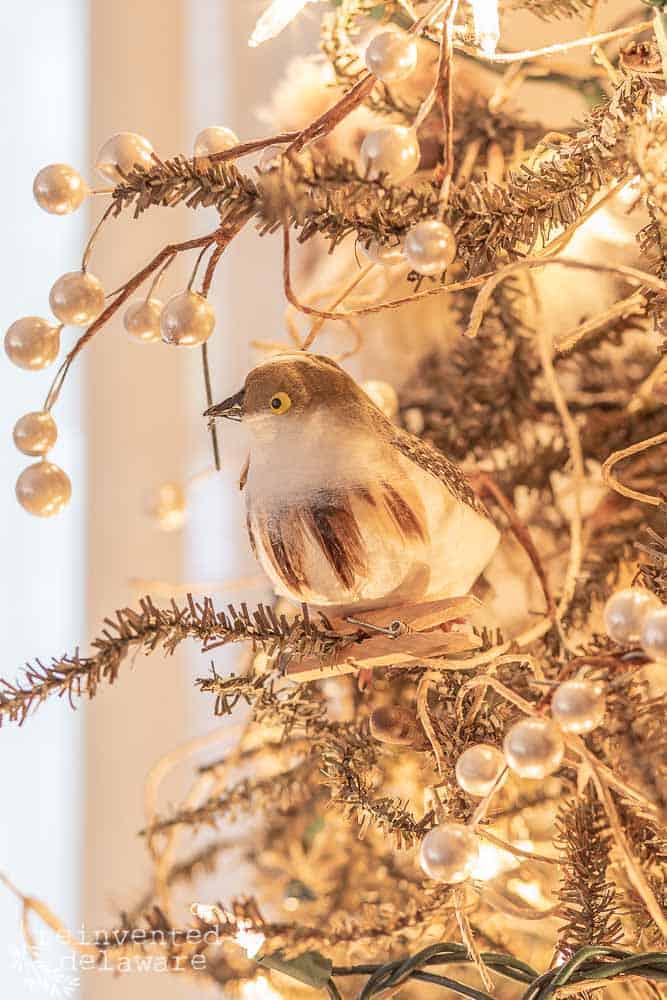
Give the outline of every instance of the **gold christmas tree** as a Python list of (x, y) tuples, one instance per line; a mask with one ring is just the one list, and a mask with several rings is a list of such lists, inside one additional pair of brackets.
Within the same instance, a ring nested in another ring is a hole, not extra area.
[[(249, 533), (279, 595), (272, 606), (215, 606), (213, 600), (145, 600), (110, 617), (88, 652), (32, 664), (17, 680), (0, 680), (0, 722), (23, 724), (47, 697), (94, 697), (135, 652), (168, 654), (188, 638), (208, 652), (238, 642), (252, 653), (237, 675), (203, 670), (197, 685), (217, 716), (238, 716), (234, 747), (220, 760), (213, 749), (180, 806), (162, 816), (155, 805), (163, 775), (207, 744), (205, 738), (170, 756), (147, 778), (148, 891), (95, 940), (68, 939), (82, 957), (119, 967), (145, 951), (231, 995), (270, 997), (317, 989), (335, 997), (440, 994), (474, 998), (657, 997), (667, 979), (667, 762), (665, 665), (667, 661), (667, 157), (667, 5), (654, 0), (602, 30), (598, 0), (340, 0), (308, 7), (321, 21), (321, 58), (289, 68), (272, 107), (276, 134), (242, 144), (228, 128), (210, 127), (197, 136), (193, 155), (163, 160), (140, 134), (119, 133), (102, 146), (96, 167), (111, 186), (92, 193), (74, 167), (47, 165), (34, 180), (35, 199), (46, 211), (66, 215), (93, 194), (108, 201), (77, 270), (57, 279), (49, 299), (56, 320), (22, 317), (6, 332), (5, 350), (13, 363), (36, 371), (56, 361), (63, 324), (83, 328), (58, 370), (42, 409), (19, 418), (13, 435), (18, 449), (36, 459), (16, 482), (17, 500), (32, 514), (51, 517), (67, 503), (73, 488), (66, 473), (46, 458), (58, 435), (53, 415), (73, 361), (120, 309), (130, 337), (200, 349), (215, 468), (220, 468), (217, 416), (255, 417), (257, 385), (267, 386), (264, 426), (283, 427), (317, 401), (335, 423), (344, 398), (357, 416), (327, 443), (327, 460), (349, 487), (344, 501), (298, 508), (289, 489), (289, 450), (271, 437), (279, 516), (257, 501), (257, 448), (240, 478), (249, 496)], [(206, 352), (216, 319), (207, 297), (227, 246), (253, 222), (259, 235), (281, 232), (287, 339), (258, 345), (261, 364), (240, 393), (219, 404)], [(90, 268), (97, 233), (113, 215), (156, 213), (182, 203), (219, 212), (214, 230), (164, 248), (109, 296)], [(558, 100), (548, 130), (520, 110), (523, 93), (537, 87), (587, 100), (585, 119), (564, 121)], [(211, 874), (231, 860), (248, 863), (248, 895), (237, 899), (210, 899)], [(301, 12), (308, 0), (272, 0), (249, 42), (264, 45)], [(191, 281), (163, 304), (158, 288), (174, 259), (194, 251)], [(155, 514), (167, 528), (181, 523), (185, 499), (179, 486), (163, 490)], [(53, 912), (3, 879), (22, 901), (26, 917), (63, 930)], [(571, 41), (542, 45), (540, 25), (553, 18), (569, 23)], [(532, 48), (512, 46), (512, 25), (524, 14), (533, 30)], [(298, 460), (321, 467), (320, 448), (304, 429)], [(337, 366), (350, 362), (371, 378), (359, 387)], [(392, 478), (393, 460), (416, 488), (409, 494)], [(405, 569), (421, 558), (433, 587)], [(584, 284), (596, 309), (577, 305)]]

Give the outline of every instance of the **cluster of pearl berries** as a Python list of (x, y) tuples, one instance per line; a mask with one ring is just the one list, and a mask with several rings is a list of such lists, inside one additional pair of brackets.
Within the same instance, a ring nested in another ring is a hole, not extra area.
[[(601, 724), (605, 710), (605, 696), (601, 686), (589, 680), (574, 679), (560, 683), (551, 699), (551, 718), (528, 717), (517, 722), (507, 732), (502, 751), (488, 744), (477, 744), (467, 748), (458, 758), (455, 769), (458, 786), (469, 795), (483, 798), (499, 787), (508, 769), (523, 778), (542, 779), (554, 773), (562, 763), (565, 747), (563, 734), (586, 734)], [(479, 856), (479, 841), (474, 831), (462, 823), (443, 823), (433, 828), (422, 840), (419, 861), (423, 872), (432, 879), (451, 884), (463, 882), (472, 875)]]
[[(63, 274), (54, 282), (49, 295), (49, 303), (56, 322), (31, 315), (18, 319), (7, 330), (4, 341), (7, 357), (18, 367), (31, 371), (44, 370), (58, 358), (62, 328), (66, 325), (88, 327), (103, 311), (106, 297), (102, 283), (84, 264), (81, 269)], [(58, 513), (70, 501), (71, 483), (65, 472), (45, 458), (57, 440), (57, 428), (50, 411), (29, 412), (18, 420), (14, 429), (14, 442), (21, 453), (41, 459), (21, 472), (16, 485), (16, 497), (27, 512), (44, 517)], [(151, 294), (129, 306), (124, 315), (124, 327), (133, 340), (146, 343), (160, 340), (171, 345), (194, 346), (204, 343), (212, 334), (215, 324), (215, 313), (206, 298), (188, 289), (171, 297), (165, 305)], [(33, 181), (33, 194), (38, 205), (49, 214), (66, 215), (78, 210), (91, 192), (81, 175), (70, 165), (58, 163), (43, 167)], [(108, 183), (121, 184), (128, 173), (138, 168), (148, 169), (154, 165), (154, 150), (148, 139), (135, 133), (120, 132), (103, 143), (96, 160), (96, 170)], [(193, 155), (204, 158), (238, 145), (238, 138), (231, 130), (221, 126), (210, 126), (196, 136)]]
[(657, 596), (646, 590), (635, 588), (628, 588), (616, 592), (608, 600), (604, 609), (604, 622), (607, 633), (611, 639), (623, 645), (639, 644), (650, 659), (659, 662), (667, 662), (667, 605), (662, 605)]
[[(399, 242), (385, 246), (374, 240), (362, 249), (368, 259), (375, 263), (388, 266), (406, 262), (418, 273), (425, 276), (435, 276), (444, 272), (456, 256), (456, 241), (451, 228), (439, 220), (428, 220), (415, 224), (407, 234), (404, 246)], [(418, 170), (421, 155), (416, 129), (401, 125), (386, 125), (367, 133), (361, 145), (360, 155), (365, 176), (372, 180), (385, 176), (393, 185), (406, 180)], [(365, 55), (366, 67), (382, 82), (390, 84), (404, 80), (413, 72), (417, 64), (418, 52), (415, 39), (398, 28), (379, 32), (368, 44)]]

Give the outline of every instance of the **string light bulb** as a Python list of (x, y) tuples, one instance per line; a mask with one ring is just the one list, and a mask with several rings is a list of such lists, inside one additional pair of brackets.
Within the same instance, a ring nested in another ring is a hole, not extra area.
[(174, 532), (182, 528), (187, 518), (187, 503), (184, 489), (179, 483), (163, 483), (148, 500), (147, 507), (147, 512), (157, 526), (164, 532)]
[(268, 7), (260, 17), (257, 22), (248, 43), (250, 47), (256, 47), (280, 34), (301, 12), (311, 0), (272, 0)]

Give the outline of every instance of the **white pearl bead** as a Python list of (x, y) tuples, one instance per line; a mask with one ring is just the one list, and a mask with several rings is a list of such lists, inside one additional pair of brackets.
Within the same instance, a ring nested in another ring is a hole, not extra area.
[(24, 414), (16, 423), (13, 430), (13, 440), (18, 450), (27, 455), (34, 456), (41, 456), (47, 453), (55, 444), (57, 437), (57, 427), (49, 411), (34, 411)]
[(495, 747), (485, 744), (477, 744), (466, 749), (459, 757), (456, 763), (455, 773), (457, 782), (461, 789), (469, 794), (480, 797), (487, 795), (494, 786), (505, 766), (505, 760), (503, 754)]
[(590, 732), (603, 722), (605, 710), (605, 696), (603, 687), (591, 681), (581, 680), (571, 680), (558, 685), (552, 697), (550, 714), (564, 732), (579, 734)]
[(407, 234), (405, 242), (405, 257), (412, 268), (419, 273), (426, 276), (440, 275), (452, 262), (456, 255), (456, 241), (452, 230), (445, 223), (435, 220), (428, 220), (416, 224)]
[(195, 157), (203, 157), (222, 152), (239, 145), (239, 140), (235, 133), (230, 129), (222, 126), (210, 126), (199, 132), (195, 139), (194, 150)]
[(418, 56), (417, 45), (415, 39), (406, 33), (398, 30), (387, 30), (375, 35), (366, 48), (365, 61), (368, 70), (380, 80), (386, 83), (392, 83), (401, 81), (407, 78), (416, 68)]
[(16, 497), (23, 508), (32, 515), (43, 517), (50, 517), (60, 512), (69, 502), (71, 495), (71, 483), (66, 473), (58, 466), (50, 462), (42, 460), (25, 468), (18, 478), (16, 485)]
[(362, 388), (376, 406), (381, 410), (384, 415), (390, 419), (394, 419), (398, 412), (399, 404), (397, 393), (393, 386), (386, 382), (370, 380), (362, 383)]
[(27, 370), (42, 370), (53, 362), (57, 356), (60, 348), (60, 327), (52, 325), (40, 317), (30, 316), (16, 320), (7, 330), (4, 341), (5, 351), (10, 360), (16, 365)]
[(365, 175), (370, 179), (376, 179), (381, 175), (387, 175), (389, 182), (398, 183), (408, 178), (417, 170), (420, 159), (420, 149), (415, 130), (404, 126), (396, 125), (389, 125), (370, 132), (365, 137), (361, 145), (360, 153)]
[(88, 193), (88, 187), (79, 173), (72, 167), (66, 164), (51, 164), (41, 169), (35, 177), (33, 184), (33, 194), (36, 202), (44, 210), (52, 214), (63, 215), (73, 212), (80, 207)]
[(79, 326), (85, 326), (93, 322), (103, 310), (105, 299), (104, 289), (98, 278), (90, 272), (77, 271), (64, 274), (53, 284), (49, 297), (49, 303), (54, 314), (62, 323)]
[(649, 612), (643, 622), (640, 640), (644, 652), (653, 660), (660, 662), (667, 661), (667, 606), (662, 606)]
[(174, 295), (168, 302), (162, 312), (160, 325), (162, 340), (167, 343), (185, 346), (194, 346), (204, 343), (212, 334), (215, 324), (215, 313), (208, 301), (197, 293), (187, 291)]
[(160, 319), (164, 307), (162, 302), (154, 297), (131, 304), (125, 312), (123, 319), (125, 330), (134, 340), (145, 343), (160, 341)]
[(504, 750), (506, 764), (518, 775), (525, 778), (542, 779), (555, 772), (560, 765), (564, 752), (564, 743), (558, 727), (549, 719), (527, 718), (513, 725), (505, 737)]
[(358, 244), (362, 253), (371, 262), (388, 267), (405, 264), (404, 250), (400, 242), (392, 245), (382, 244), (373, 239), (367, 247), (362, 243)]
[(463, 882), (470, 876), (479, 856), (479, 848), (477, 836), (466, 825), (455, 823), (447, 823), (435, 827), (425, 835), (421, 844), (419, 862), (424, 873), (429, 877), (438, 881), (450, 884)]
[(610, 638), (621, 644), (638, 643), (643, 621), (648, 612), (660, 606), (660, 602), (656, 596), (649, 591), (636, 588), (628, 588), (612, 594), (606, 603), (603, 614), (606, 631)]
[(148, 502), (148, 512), (162, 531), (171, 532), (178, 530), (183, 527), (187, 516), (187, 509), (185, 492), (179, 483), (164, 483), (158, 489), (153, 497)]
[(152, 145), (146, 138), (136, 133), (128, 132), (120, 132), (109, 138), (102, 146), (97, 156), (96, 169), (105, 179), (115, 184), (121, 183), (128, 174), (138, 167), (148, 170), (154, 165)]

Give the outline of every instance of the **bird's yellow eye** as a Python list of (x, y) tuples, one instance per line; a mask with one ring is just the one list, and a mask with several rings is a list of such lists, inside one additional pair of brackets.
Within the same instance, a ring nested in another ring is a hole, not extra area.
[(284, 392), (279, 392), (271, 398), (270, 406), (274, 413), (279, 414), (285, 413), (292, 405), (291, 400), (288, 394)]

